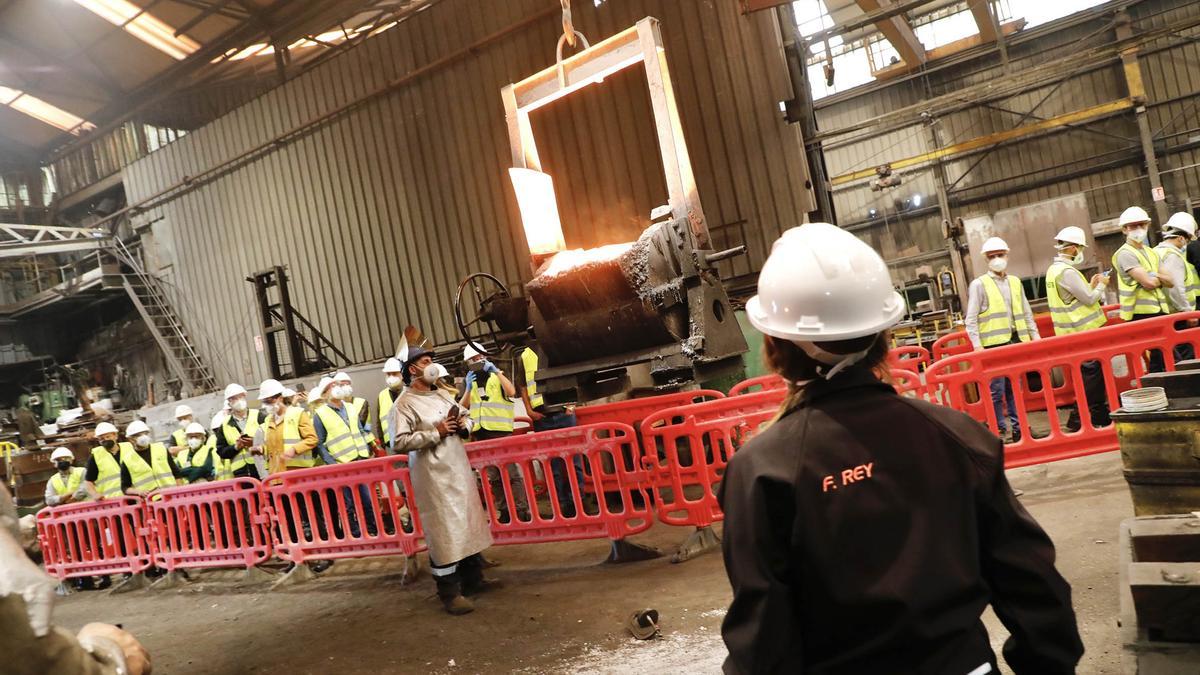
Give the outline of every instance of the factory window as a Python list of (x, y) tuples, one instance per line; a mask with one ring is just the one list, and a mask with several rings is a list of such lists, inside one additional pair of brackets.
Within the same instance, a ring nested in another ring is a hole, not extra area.
[(833, 27), (833, 21), (823, 0), (806, 0), (792, 3), (800, 33), (806, 37), (820, 31)]
[(200, 48), (198, 43), (152, 15), (145, 9), (125, 0), (74, 0), (80, 5), (150, 46), (178, 60), (182, 60)]

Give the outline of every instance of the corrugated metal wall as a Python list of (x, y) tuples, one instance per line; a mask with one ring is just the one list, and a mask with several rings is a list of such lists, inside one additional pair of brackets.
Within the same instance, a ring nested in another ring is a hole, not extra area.
[[(1093, 222), (1114, 217), (1130, 204), (1152, 206), (1133, 112), (1127, 112), (997, 147), (982, 160), (979, 153), (945, 162), (954, 216), (970, 217), (1078, 192), (1085, 193)], [(910, 280), (919, 265), (930, 264), (930, 256), (945, 247), (942, 236), (932, 167), (922, 167), (903, 174), (903, 186), (874, 193), (865, 181), (835, 188), (835, 203), (840, 223), (847, 224), (894, 262), (896, 280)], [(1175, 36), (1146, 46), (1141, 61), (1148, 94), (1151, 128), (1159, 134), (1161, 167), (1173, 210), (1183, 208), (1188, 196), (1200, 202), (1200, 173), (1195, 166), (1200, 151), (1182, 149), (1200, 131), (1196, 106), (1200, 91), (1200, 44), (1196, 40), (1155, 51), (1181, 39)], [(946, 145), (1012, 128), (1025, 112), (1038, 108), (1025, 124), (1127, 97), (1128, 93), (1119, 61), (1074, 73), (1061, 85), (1044, 86), (942, 116), (938, 122), (941, 144)], [(994, 56), (917, 77), (864, 95), (818, 104), (817, 121), (822, 132), (854, 124), (946, 92), (983, 82), (1003, 82), (1006, 75)], [(886, 133), (856, 132), (827, 143), (826, 160), (832, 177), (933, 150), (928, 130), (914, 119), (914, 124)], [(1011, 72), (1050, 63), (1084, 49), (1110, 44), (1115, 38), (1111, 17), (1092, 20), (1010, 48)], [(1135, 32), (1152, 29), (1200, 13), (1200, 3), (1177, 0), (1149, 0), (1130, 7)], [(896, 208), (896, 200), (922, 194), (926, 209), (905, 212)], [(867, 223), (872, 207), (879, 213), (877, 220)]]
[[(174, 288), (182, 316), (221, 379), (252, 380), (265, 376), (265, 363), (252, 344), (258, 327), (248, 274), (275, 264), (289, 266), (296, 305), (355, 360), (377, 359), (391, 353), (403, 326), (415, 323), (439, 342), (456, 340), (451, 306), (456, 285), (467, 273), (483, 269), (514, 283), (529, 276), (524, 239), (505, 169), (511, 165), (500, 87), (550, 65), (562, 25), (556, 12), (533, 24), (238, 169), (138, 217), (152, 223), (161, 273)], [(723, 264), (727, 277), (755, 272), (781, 230), (802, 222), (812, 203), (799, 129), (782, 121), (778, 103), (791, 97), (773, 12), (741, 17), (735, 3), (720, 1), (626, 0), (575, 4), (575, 26), (595, 42), (650, 14), (660, 18), (686, 135), (715, 247), (748, 243), (750, 256)], [(425, 12), (297, 78), (125, 169), (124, 179), (131, 204), (423, 66), (557, 4), (546, 0), (443, 0)], [(567, 99), (540, 112), (534, 121), (546, 167), (555, 177), (568, 245), (581, 246), (632, 240), (665, 195), (642, 76), (622, 73), (578, 101)]]

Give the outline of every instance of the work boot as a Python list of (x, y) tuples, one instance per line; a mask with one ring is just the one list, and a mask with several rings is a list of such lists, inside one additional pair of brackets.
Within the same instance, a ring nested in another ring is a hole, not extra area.
[(455, 574), (435, 577), (438, 597), (441, 601), (446, 612), (452, 615), (463, 615), (474, 611), (474, 605), (470, 600), (463, 596), (459, 575)]
[(497, 590), (503, 587), (503, 582), (483, 577), (483, 557), (479, 554), (475, 554), (459, 563), (459, 573), (461, 580), (462, 592), (463, 596), (474, 596), (488, 591)]
[(313, 561), (308, 563), (310, 570), (315, 573), (319, 574), (326, 571), (334, 565), (334, 560), (319, 560), (317, 561)]

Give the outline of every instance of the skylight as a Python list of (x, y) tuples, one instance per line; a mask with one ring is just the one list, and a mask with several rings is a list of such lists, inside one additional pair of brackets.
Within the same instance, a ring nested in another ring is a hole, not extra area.
[(124, 30), (140, 40), (177, 60), (182, 60), (200, 48), (198, 43), (183, 34), (176, 36), (173, 28), (136, 5), (126, 0), (74, 0), (78, 4)]
[(94, 128), (91, 123), (23, 91), (7, 87), (0, 86), (0, 104), (20, 112), (61, 130), (77, 135), (82, 132)]

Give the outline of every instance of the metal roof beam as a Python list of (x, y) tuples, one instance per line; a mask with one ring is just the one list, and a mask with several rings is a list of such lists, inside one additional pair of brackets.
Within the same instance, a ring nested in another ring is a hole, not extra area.
[(991, 0), (970, 0), (969, 7), (979, 31), (979, 33), (984, 42), (991, 42), (996, 40), (999, 34), (997, 30), (995, 16), (991, 7)]
[[(878, 20), (875, 24), (876, 28), (888, 39), (906, 65), (914, 68), (926, 62), (926, 51), (904, 15), (899, 14), (890, 18)], [(882, 3), (888, 0), (856, 0), (856, 4), (865, 12), (869, 14), (887, 8)]]

